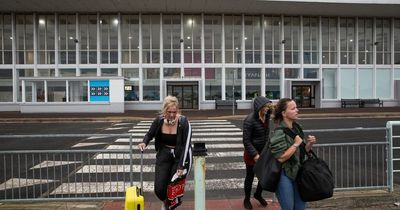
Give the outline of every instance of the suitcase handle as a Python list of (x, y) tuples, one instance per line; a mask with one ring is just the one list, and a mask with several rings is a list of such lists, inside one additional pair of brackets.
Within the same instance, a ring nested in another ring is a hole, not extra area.
[(143, 193), (143, 149), (141, 152), (141, 158), (140, 165), (141, 163), (140, 171), (140, 175), (141, 189), (141, 193)]

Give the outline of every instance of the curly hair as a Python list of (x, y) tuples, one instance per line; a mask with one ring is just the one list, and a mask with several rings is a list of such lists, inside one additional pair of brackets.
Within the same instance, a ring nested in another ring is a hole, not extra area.
[(286, 110), (287, 109), (287, 105), (290, 101), (294, 101), (292, 99), (288, 98), (281, 98), (276, 105), (275, 109), (274, 110), (274, 117), (273, 119), (275, 123), (281, 123), (279, 122), (283, 121), (283, 117), (282, 112)]

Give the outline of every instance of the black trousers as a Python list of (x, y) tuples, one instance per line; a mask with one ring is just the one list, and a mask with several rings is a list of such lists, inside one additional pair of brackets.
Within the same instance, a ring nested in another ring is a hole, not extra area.
[(167, 198), (167, 186), (169, 183), (174, 174), (176, 173), (177, 167), (179, 163), (179, 159), (174, 157), (173, 150), (173, 149), (163, 146), (161, 146), (156, 155), (155, 175), (154, 190), (156, 195), (161, 201), (165, 201)]
[[(246, 165), (246, 175), (244, 184), (245, 198), (246, 199), (250, 199), (252, 187), (253, 182), (255, 174), (254, 175), (253, 168), (255, 166), (251, 165)], [(256, 191), (254, 194), (258, 196), (261, 196), (262, 190), (261, 186), (258, 182), (257, 186)]]

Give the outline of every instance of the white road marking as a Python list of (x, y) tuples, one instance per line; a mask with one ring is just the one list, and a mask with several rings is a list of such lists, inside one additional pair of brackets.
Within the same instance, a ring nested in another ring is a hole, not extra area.
[[(243, 151), (238, 151), (236, 152), (230, 151), (226, 152), (207, 152), (207, 158), (211, 158), (230, 157), (242, 157), (243, 155)], [(129, 154), (111, 153), (98, 154), (93, 158), (97, 160), (102, 160), (102, 159), (106, 160), (111, 159), (129, 159), (130, 155)], [(146, 159), (155, 159), (156, 155), (155, 153), (146, 153), (146, 151), (143, 155), (143, 158)], [(140, 159), (140, 154), (136, 154), (138, 153), (132, 155), (133, 160), (134, 159)]]
[(35, 165), (35, 166), (30, 168), (32, 171), (32, 169), (36, 169), (52, 167), (67, 165), (76, 164), (80, 164), (83, 162), (79, 161), (43, 161), (42, 163)]
[(99, 145), (103, 145), (108, 143), (102, 142), (97, 142), (99, 143), (95, 142), (89, 142), (87, 143), (79, 143), (72, 146), (73, 148), (78, 147), (85, 147)]
[[(244, 148), (243, 144), (207, 144), (206, 147), (207, 149), (211, 149), (228, 148)], [(114, 150), (118, 149), (122, 150), (126, 150), (130, 149), (129, 145), (110, 145), (105, 148), (109, 150)], [(153, 145), (149, 145), (145, 148), (148, 149), (155, 149), (155, 146)], [(137, 148), (135, 144), (132, 148), (136, 150)]]
[(13, 188), (17, 188), (31, 186), (41, 184), (45, 184), (53, 182), (58, 182), (58, 180), (42, 179), (35, 179), (17, 178), (12, 178), (1, 184), (0, 185), (0, 190), (4, 190)]

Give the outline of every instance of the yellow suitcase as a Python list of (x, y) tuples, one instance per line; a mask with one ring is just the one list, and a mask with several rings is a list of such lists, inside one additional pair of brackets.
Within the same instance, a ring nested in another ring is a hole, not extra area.
[(133, 186), (127, 188), (125, 196), (125, 210), (144, 210), (144, 204), (143, 185), (143, 150), (141, 153), (141, 160), (140, 179), (141, 187)]

